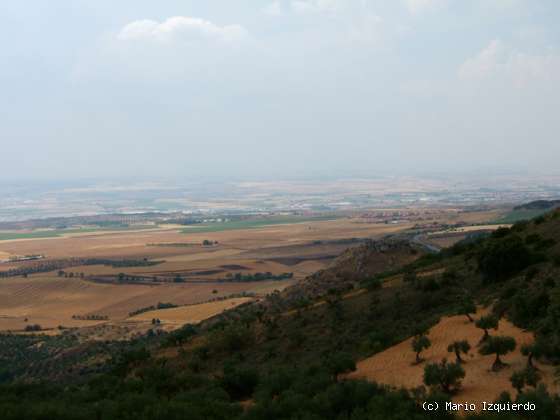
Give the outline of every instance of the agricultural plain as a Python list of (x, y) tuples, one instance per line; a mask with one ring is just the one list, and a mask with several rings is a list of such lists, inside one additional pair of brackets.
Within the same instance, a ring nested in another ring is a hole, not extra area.
[[(332, 260), (346, 249), (359, 244), (366, 238), (377, 238), (412, 228), (419, 222), (403, 216), (392, 223), (373, 221), (369, 215), (344, 215), (334, 218), (294, 219), (291, 224), (287, 218), (275, 218), (269, 226), (261, 221), (255, 224), (216, 225), (209, 228), (199, 226), (191, 227), (167, 225), (118, 230), (72, 230), (49, 237), (27, 237), (0, 241), (0, 255), (5, 257), (39, 255), (44, 257), (38, 261), (5, 262), (0, 265), (1, 271), (60, 261), (78, 261), (63, 269), (13, 277), (0, 279), (0, 331), (21, 331), (29, 325), (39, 325), (44, 330), (146, 321), (142, 317), (131, 317), (131, 313), (163, 303), (175, 305), (194, 305), (231, 297), (257, 299), (284, 288), (329, 265)], [(426, 223), (455, 223), (465, 218), (481, 222), (488, 219), (488, 213), (461, 213), (454, 209), (427, 212)], [(167, 314), (162, 321), (177, 326), (190, 321), (193, 307), (171, 311), (175, 315), (167, 321)], [(93, 258), (98, 259), (143, 261), (148, 262), (126, 266), (79, 263)], [(120, 277), (134, 280), (122, 284), (116, 280)], [(147, 283), (135, 282), (135, 278), (148, 279)], [(198, 313), (208, 313), (201, 307)]]

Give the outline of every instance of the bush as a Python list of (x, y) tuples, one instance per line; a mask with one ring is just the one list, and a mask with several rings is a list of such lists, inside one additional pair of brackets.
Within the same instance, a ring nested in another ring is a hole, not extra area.
[(27, 332), (40, 331), (42, 330), (42, 327), (38, 324), (34, 324), (30, 325), (27, 325), (24, 330)]

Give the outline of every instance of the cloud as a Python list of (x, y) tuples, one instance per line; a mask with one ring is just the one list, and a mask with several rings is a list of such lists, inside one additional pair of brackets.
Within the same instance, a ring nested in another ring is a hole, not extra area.
[(539, 80), (544, 81), (556, 79), (560, 73), (560, 56), (551, 52), (543, 54), (530, 54), (522, 52), (506, 45), (499, 39), (493, 40), (475, 56), (466, 60), (460, 67), (458, 73), (459, 78), (463, 80), (478, 80), (497, 79), (508, 81), (520, 86), (525, 85), (529, 82)]
[(124, 26), (117, 35), (117, 39), (121, 41), (149, 41), (168, 42), (178, 40), (194, 41), (207, 40), (229, 43), (234, 43), (244, 40), (248, 35), (246, 29), (239, 25), (230, 25), (220, 26), (204, 19), (182, 16), (177, 16), (169, 18), (162, 22), (151, 20), (140, 20), (134, 21)]
[(499, 40), (492, 40), (487, 47), (482, 50), (475, 56), (466, 60), (461, 66), (459, 70), (459, 77), (462, 79), (475, 79), (487, 77), (496, 71), (499, 62), (502, 61), (505, 56), (504, 44)]
[(447, 0), (405, 0), (405, 4), (410, 14), (416, 15), (424, 12), (438, 9), (444, 6)]
[(290, 3), (291, 9), (296, 13), (302, 14), (311, 13), (330, 13), (337, 12), (342, 6), (343, 2), (339, 0), (292, 0)]
[(374, 43), (378, 44), (385, 40), (387, 31), (384, 25), (384, 21), (380, 16), (373, 14), (368, 14), (354, 23), (350, 30), (350, 40), (356, 41)]
[(268, 15), (273, 16), (279, 16), (283, 15), (282, 5), (281, 5), (280, 1), (275, 1), (263, 8), (263, 12)]

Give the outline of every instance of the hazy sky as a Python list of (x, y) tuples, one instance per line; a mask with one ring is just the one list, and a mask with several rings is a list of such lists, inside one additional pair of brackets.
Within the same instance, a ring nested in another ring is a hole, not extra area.
[(264, 176), (363, 175), (378, 173), (509, 168), (547, 171), (559, 168), (560, 149), (560, 3), (556, 0), (192, 0), (1, 0), (0, 5), (0, 163), (4, 179), (142, 176)]

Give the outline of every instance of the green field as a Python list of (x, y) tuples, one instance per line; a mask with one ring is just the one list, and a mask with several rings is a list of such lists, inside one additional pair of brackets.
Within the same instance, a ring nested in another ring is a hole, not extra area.
[(183, 229), (180, 233), (196, 233), (217, 232), (231, 230), (253, 229), (267, 226), (289, 224), (309, 222), (335, 220), (341, 217), (340, 216), (327, 215), (323, 216), (279, 216), (263, 218), (259, 218), (222, 222), (200, 225)]
[(12, 232), (0, 232), (0, 241), (6, 240), (23, 239), (47, 238), (57, 237), (61, 236), (58, 231), (41, 231), (24, 233)]
[(52, 238), (61, 237), (68, 234), (91, 233), (109, 231), (141, 230), (142, 229), (154, 228), (154, 226), (135, 226), (133, 227), (120, 227), (98, 228), (94, 227), (90, 228), (62, 229), (44, 230), (40, 230), (29, 232), (7, 231), (0, 231), (0, 241), (23, 239), (31, 239)]

